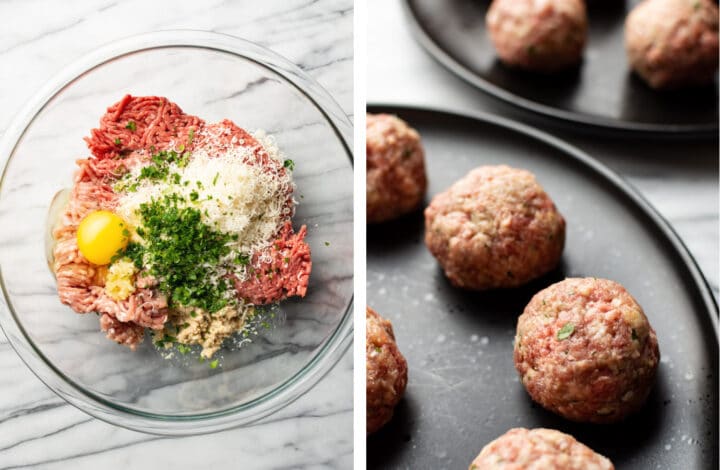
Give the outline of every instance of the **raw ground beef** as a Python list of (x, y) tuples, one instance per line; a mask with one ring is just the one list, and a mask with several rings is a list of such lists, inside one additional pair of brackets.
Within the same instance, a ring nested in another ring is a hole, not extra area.
[[(208, 125), (198, 117), (186, 114), (167, 98), (154, 96), (136, 97), (126, 95), (117, 103), (109, 107), (100, 120), (100, 124), (85, 140), (93, 156), (77, 161), (78, 166), (69, 202), (53, 232), (56, 243), (54, 250), (54, 265), (60, 300), (79, 313), (97, 312), (100, 316), (100, 326), (110, 339), (131, 347), (142, 341), (145, 327), (161, 331), (167, 318), (167, 298), (155, 289), (153, 283), (140, 287), (124, 301), (114, 300), (106, 295), (103, 288), (105, 268), (90, 264), (77, 249), (76, 235), (78, 223), (91, 212), (102, 209), (112, 211), (117, 205), (118, 195), (113, 190), (113, 185), (128, 167), (148, 162), (152, 153), (182, 147), (186, 150), (211, 147), (218, 152), (230, 145), (254, 147), (252, 163), (258, 165), (283, 165), (271, 158), (255, 138), (228, 120)], [(279, 229), (275, 240), (267, 250), (272, 261), (254, 264), (258, 275), (249, 281), (236, 284), (239, 297), (255, 304), (273, 303), (290, 296), (305, 296), (311, 268), (310, 250), (304, 239), (306, 227), (294, 234), (289, 218)], [(290, 191), (286, 204), (291, 208), (293, 203)]]

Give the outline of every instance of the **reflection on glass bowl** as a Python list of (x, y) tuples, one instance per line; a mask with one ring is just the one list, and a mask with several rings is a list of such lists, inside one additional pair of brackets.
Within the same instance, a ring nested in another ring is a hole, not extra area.
[[(170, 435), (197, 434), (251, 423), (285, 406), (311, 388), (337, 362), (352, 341), (352, 157), (350, 147), (351, 124), (337, 104), (317, 83), (283, 58), (252, 43), (228, 36), (197, 31), (169, 31), (132, 37), (103, 47), (65, 70), (36, 96), (7, 132), (0, 148), (0, 161), (6, 162), (0, 185), (0, 226), (14, 228), (0, 232), (0, 272), (5, 303), (0, 303), (0, 324), (20, 357), (47, 386), (75, 406), (110, 423), (142, 431)], [(307, 297), (283, 302), (276, 310), (282, 321), (273, 328), (261, 331), (249, 345), (221, 351), (222, 366), (214, 369), (194, 359), (165, 359), (147, 339), (135, 352), (107, 340), (99, 330), (96, 315), (78, 315), (58, 300), (54, 278), (47, 265), (48, 217), (52, 218), (51, 203), (63, 197), (58, 191), (71, 185), (75, 160), (89, 155), (82, 140), (110, 105), (126, 94), (166, 96), (188, 112), (212, 122), (227, 118), (247, 129), (263, 129), (274, 135), (281, 149), (296, 162), (294, 175), (299, 203), (293, 222), (296, 227), (306, 224), (314, 264)]]

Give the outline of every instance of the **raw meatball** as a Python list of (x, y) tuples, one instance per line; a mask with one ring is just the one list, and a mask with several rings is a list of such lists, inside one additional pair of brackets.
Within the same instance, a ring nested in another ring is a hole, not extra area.
[(550, 271), (558, 264), (563, 250), (565, 237), (565, 221), (532, 173), (502, 165), (478, 167), (470, 172), (446, 191), (435, 196), (425, 211), (425, 241), (431, 253), (437, 258), (450, 282), (455, 286), (479, 290), (519, 286)]
[(394, 408), (399, 402), (403, 395), (407, 384), (407, 362), (399, 350), (396, 343), (391, 322), (383, 318), (368, 306), (366, 312), (366, 379), (367, 419), (366, 430), (367, 434), (375, 432), (388, 422), (392, 417)]
[(623, 286), (613, 281), (593, 278), (568, 278), (541, 291), (534, 296), (518, 320), (514, 351), (514, 362), (523, 383), (532, 399), (547, 409), (573, 421), (600, 423), (617, 422), (642, 407), (654, 383), (659, 357), (659, 350), (656, 335), (641, 307)]
[(470, 466), (469, 470), (614, 470), (614, 466), (609, 460), (578, 441), (571, 436), (555, 430), (540, 428), (530, 430), (522, 428), (515, 428), (485, 446)]
[(718, 67), (718, 8), (712, 0), (647, 0), (639, 4), (628, 16), (625, 25), (625, 40), (628, 57), (631, 67), (652, 87), (658, 89), (676, 88), (686, 86), (709, 84), (713, 81)]
[(500, 59), (507, 65), (540, 72), (552, 72), (578, 64), (581, 60), (586, 42), (588, 25), (586, 9), (583, 0), (493, 0), (486, 17), (487, 29)]
[(412, 128), (404, 121), (392, 115), (384, 114), (375, 115), (367, 113), (366, 136), (367, 174), (367, 222), (374, 223), (388, 221), (412, 211), (420, 206), (427, 187), (423, 150), (418, 132)]

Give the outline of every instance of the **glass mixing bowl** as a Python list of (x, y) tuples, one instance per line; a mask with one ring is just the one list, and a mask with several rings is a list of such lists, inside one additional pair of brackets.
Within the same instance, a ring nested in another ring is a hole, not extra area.
[[(247, 41), (214, 33), (191, 31), (166, 31), (128, 38), (102, 48), (67, 68), (32, 100), (7, 131), (0, 146), (0, 161), (5, 164), (0, 185), (0, 280), (5, 300), (0, 303), (0, 325), (23, 362), (50, 388), (73, 405), (102, 420), (136, 430), (167, 435), (183, 435), (209, 432), (254, 422), (292, 402), (316, 384), (337, 362), (352, 342), (353, 250), (351, 122), (326, 91), (297, 67), (272, 52)], [(126, 94), (167, 96), (185, 111), (213, 123), (227, 117), (247, 130), (262, 129), (275, 136), (281, 150), (295, 162), (296, 199), (300, 202), (293, 222), (296, 228), (306, 223), (314, 263), (307, 297), (281, 302), (276, 326), (260, 332), (253, 342), (235, 350), (221, 350), (221, 366), (214, 369), (196, 360), (167, 360), (147, 339), (134, 352), (105, 338), (94, 314), (79, 315), (58, 301), (54, 276), (48, 268), (44, 247), (47, 212), (56, 192), (71, 185), (76, 159), (89, 155), (83, 139), (109, 106)]]

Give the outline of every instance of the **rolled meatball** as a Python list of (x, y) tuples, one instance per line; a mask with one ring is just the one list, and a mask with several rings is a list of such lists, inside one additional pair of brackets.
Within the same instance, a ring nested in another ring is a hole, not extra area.
[(469, 467), (470, 470), (614, 470), (614, 466), (609, 460), (578, 441), (571, 436), (555, 430), (540, 428), (530, 430), (522, 428), (514, 428), (485, 446)]
[(366, 429), (367, 435), (375, 432), (387, 423), (392, 418), (395, 407), (403, 396), (407, 382), (407, 362), (397, 347), (391, 322), (383, 318), (368, 306), (366, 312), (366, 402), (367, 417)]
[(587, 38), (588, 23), (585, 3), (581, 0), (493, 0), (486, 17), (487, 29), (500, 60), (509, 66), (540, 72), (554, 72), (577, 64), (581, 61)]
[(393, 219), (417, 209), (421, 204), (426, 191), (427, 185), (423, 150), (418, 132), (412, 128), (404, 121), (391, 114), (367, 114), (366, 135), (367, 173), (366, 179), (367, 193), (367, 222), (378, 223)]
[(529, 171), (504, 166), (485, 166), (474, 169), (444, 192), (435, 196), (425, 211), (425, 243), (443, 268), (447, 277), (454, 286), (479, 290), (519, 286), (548, 272), (558, 265), (564, 246), (565, 236), (565, 221), (549, 197)]
[(627, 17), (625, 27), (625, 40), (627, 53), (630, 64), (637, 74), (654, 89), (666, 89), (708, 84), (714, 80), (718, 66), (718, 7), (712, 0), (646, 0), (638, 5)]
[(532, 399), (547, 409), (573, 421), (599, 423), (617, 422), (641, 408), (654, 384), (660, 354), (656, 335), (641, 307), (622, 285), (609, 280), (592, 278), (568, 278), (541, 291), (534, 296), (518, 320), (514, 351), (514, 363), (524, 385)]

